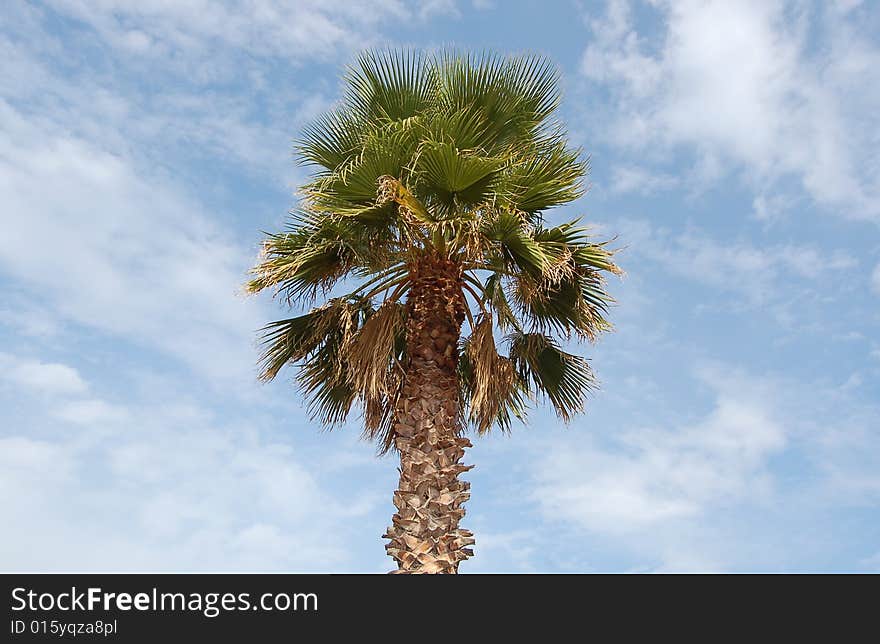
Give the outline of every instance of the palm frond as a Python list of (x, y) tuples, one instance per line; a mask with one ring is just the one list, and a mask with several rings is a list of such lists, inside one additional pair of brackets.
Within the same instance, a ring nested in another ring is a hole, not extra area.
[(484, 317), (473, 330), (466, 344), (468, 379), (468, 389), (469, 419), (480, 433), (486, 433), (496, 422), (503, 431), (509, 430), (511, 415), (523, 419), (525, 411), (524, 397), (525, 391), (524, 383), (511, 360), (498, 354), (493, 335), (493, 320), (489, 317)]
[(473, 110), (470, 106), (463, 109), (437, 109), (436, 107), (426, 114), (421, 124), (423, 139), (433, 141), (452, 144), (460, 149), (467, 150), (483, 156), (489, 156), (489, 148), (492, 140), (486, 137), (488, 125), (485, 117), (482, 112)]
[(493, 250), (497, 252), (497, 257), (508, 270), (512, 272), (522, 271), (536, 279), (542, 275), (549, 259), (535, 241), (529, 230), (527, 224), (521, 216), (514, 211), (498, 210), (483, 219), (481, 232), (487, 242), (490, 256)]
[(569, 338), (573, 333), (580, 338), (592, 341), (602, 332), (610, 330), (611, 326), (605, 317), (611, 299), (597, 275), (593, 272), (583, 276), (578, 276), (554, 283), (543, 281), (535, 284), (525, 280), (515, 280), (514, 299), (524, 322), (543, 333), (554, 332)]
[(580, 150), (569, 150), (562, 141), (546, 146), (541, 146), (524, 152), (509, 164), (499, 181), (498, 200), (500, 204), (526, 213), (535, 214), (556, 206), (576, 200), (583, 194), (583, 178), (588, 170), (588, 161), (580, 159)]
[(261, 380), (273, 380), (285, 365), (299, 365), (297, 378), (303, 396), (308, 400), (310, 413), (324, 424), (333, 425), (344, 421), (357, 394), (351, 381), (346, 349), (357, 330), (372, 311), (369, 300), (348, 297), (333, 299), (304, 315), (272, 323), (265, 327), (261, 338), (264, 348), (261, 358)]
[(347, 88), (345, 103), (364, 120), (404, 120), (424, 110), (432, 100), (435, 89), (434, 70), (421, 52), (414, 50), (368, 51), (358, 57), (356, 64), (350, 67), (345, 79)]
[(508, 90), (520, 97), (521, 108), (528, 113), (533, 121), (540, 122), (550, 116), (557, 108), (560, 100), (559, 83), (559, 70), (546, 58), (535, 55), (526, 55), (510, 58), (507, 67), (507, 84)]
[(335, 298), (303, 315), (270, 323), (262, 329), (260, 339), (264, 347), (260, 362), (261, 366), (261, 380), (273, 380), (283, 366), (304, 359), (315, 352), (323, 344), (334, 343), (343, 346), (349, 342), (352, 335), (371, 310), (370, 302), (362, 298), (345, 297), (347, 298)]
[(490, 53), (479, 55), (445, 52), (436, 61), (439, 90), (438, 100), (450, 110), (470, 110), (483, 116), (485, 123), (485, 149), (491, 154), (527, 142), (535, 136), (540, 125), (555, 108), (558, 101), (557, 70), (545, 59), (533, 56), (514, 56), (505, 58)]
[(330, 172), (320, 176), (304, 188), (304, 196), (309, 207), (315, 210), (338, 214), (357, 214), (375, 205), (377, 181), (382, 176), (391, 176), (405, 182), (409, 172), (408, 167), (415, 153), (417, 142), (409, 130), (396, 126), (386, 126), (365, 136), (362, 147), (358, 154)]
[(395, 388), (389, 384), (389, 372), (397, 372), (395, 360), (397, 356), (395, 350), (403, 332), (405, 317), (405, 307), (398, 302), (388, 301), (381, 305), (377, 311), (369, 316), (346, 348), (350, 379), (360, 394), (366, 397), (375, 398), (387, 395)]
[(587, 229), (577, 226), (575, 220), (550, 229), (536, 228), (531, 236), (543, 256), (549, 260), (540, 274), (511, 271), (508, 274), (513, 285), (513, 297), (523, 320), (542, 333), (557, 332), (567, 337), (573, 334), (593, 342), (600, 333), (612, 329), (605, 316), (614, 300), (606, 290), (603, 273), (621, 274), (620, 268), (613, 262), (613, 253), (605, 243), (593, 243), (587, 234)]
[(401, 208), (404, 218), (413, 219), (423, 223), (434, 223), (435, 219), (430, 214), (422, 202), (412, 194), (402, 181), (390, 175), (382, 175), (377, 180), (377, 204), (395, 203)]
[(263, 243), (258, 263), (251, 271), (252, 278), (244, 285), (248, 292), (255, 293), (267, 288), (274, 288), (284, 293), (288, 302), (311, 301), (321, 292), (327, 292), (336, 282), (352, 272), (363, 268), (379, 270), (394, 259), (391, 244), (395, 234), (394, 229), (378, 221), (369, 222), (354, 218), (299, 216), (292, 223), (290, 231), (278, 234), (268, 234)]
[(493, 189), (493, 185), (504, 162), (503, 158), (481, 156), (472, 152), (460, 149), (451, 143), (432, 141), (422, 143), (415, 167), (421, 183), (421, 190), (429, 196), (440, 212), (444, 219), (462, 209), (466, 211), (490, 198)]
[(522, 325), (514, 313), (509, 303), (503, 286), (501, 273), (492, 273), (486, 280), (483, 290), (486, 302), (495, 313), (498, 326), (502, 331), (506, 331), (514, 329), (521, 330)]
[(548, 398), (560, 418), (568, 422), (573, 415), (583, 410), (587, 394), (596, 388), (597, 384), (588, 362), (582, 357), (563, 351), (552, 338), (540, 333), (526, 333), (514, 332), (507, 337), (510, 347), (510, 359), (520, 378), (533, 384), (536, 389)]
[(357, 155), (361, 148), (363, 138), (367, 131), (363, 124), (347, 110), (338, 107), (329, 111), (313, 123), (306, 126), (300, 139), (295, 146), (302, 162), (319, 166), (330, 171), (345, 164)]

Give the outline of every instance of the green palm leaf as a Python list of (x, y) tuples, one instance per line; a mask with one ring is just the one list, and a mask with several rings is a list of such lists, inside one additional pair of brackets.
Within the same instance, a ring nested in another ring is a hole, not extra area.
[(548, 398), (559, 416), (567, 422), (577, 413), (583, 410), (587, 394), (595, 388), (597, 383), (587, 361), (583, 358), (563, 351), (550, 337), (537, 333), (523, 333), (515, 332), (508, 337), (510, 348), (510, 359), (522, 379), (531, 382), (537, 389)]
[(433, 66), (428, 64), (423, 54), (416, 51), (388, 51), (384, 52), (367, 52), (358, 57), (356, 64), (351, 67), (346, 78), (347, 90), (344, 101), (361, 119), (377, 121), (390, 120), (404, 120), (419, 113), (429, 106), (436, 90)]
[(418, 155), (416, 169), (420, 174), (420, 179), (424, 185), (424, 190), (446, 217), (457, 212), (465, 211), (489, 199), (493, 189), (493, 184), (504, 162), (504, 158), (497, 158), (482, 156), (459, 149), (451, 143), (429, 141), (424, 143)]

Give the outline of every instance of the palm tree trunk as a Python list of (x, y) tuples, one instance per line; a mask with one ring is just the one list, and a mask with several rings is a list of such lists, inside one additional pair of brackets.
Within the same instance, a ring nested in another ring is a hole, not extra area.
[(459, 474), (472, 468), (459, 463), (471, 441), (460, 436), (459, 401), (457, 377), (458, 345), (465, 304), (461, 288), (461, 267), (446, 259), (434, 257), (421, 257), (411, 265), (411, 284), (408, 298), (407, 337), (408, 364), (402, 394), (396, 408), (393, 428), (395, 445), (400, 455), (400, 478), (394, 501), (397, 510), (384, 537), (390, 539), (385, 551), (398, 562), (398, 573), (457, 573), (459, 562), (474, 554), (468, 546), (474, 543), (472, 532), (457, 527), (465, 512), (461, 506), (469, 497), (469, 483), (458, 480)]

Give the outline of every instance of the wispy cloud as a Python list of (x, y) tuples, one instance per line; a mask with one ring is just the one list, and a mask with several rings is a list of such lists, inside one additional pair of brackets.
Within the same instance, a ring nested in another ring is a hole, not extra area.
[(128, 410), (121, 406), (111, 404), (99, 399), (85, 399), (65, 403), (54, 412), (57, 417), (68, 422), (89, 427), (95, 427), (124, 420), (129, 417)]
[(880, 550), (878, 552), (866, 558), (861, 562), (863, 566), (866, 570), (876, 572), (880, 572)]
[(362, 0), (258, 0), (246, 3), (215, 3), (202, 0), (187, 0), (179, 2), (140, 2), (134, 4), (118, 0), (103, 0), (99, 2), (83, 2), (76, 0), (63, 0), (53, 4), (53, 10), (90, 25), (98, 35), (122, 51), (156, 61), (175, 59), (188, 64), (198, 61), (197, 71), (205, 75), (229, 77), (235, 70), (221, 68), (229, 54), (240, 52), (295, 61), (330, 55), (352, 48), (355, 42), (361, 43), (370, 30), (389, 20), (400, 20), (408, 14), (407, 3), (396, 0), (369, 2)]
[(420, 20), (427, 20), (433, 16), (441, 16), (460, 17), (461, 13), (455, 0), (420, 0), (419, 14)]
[(672, 428), (634, 428), (614, 435), (615, 449), (604, 449), (593, 441), (580, 440), (578, 445), (555, 451), (535, 469), (539, 484), (533, 496), (548, 516), (565, 517), (589, 529), (612, 533), (644, 530), (665, 521), (698, 516), (711, 505), (733, 498), (757, 500), (768, 488), (767, 458), (786, 447), (786, 431), (766, 401), (737, 391), (704, 375), (702, 380), (716, 389), (714, 408), (698, 422)]
[(223, 378), (250, 353), (249, 332), (260, 326), (257, 309), (234, 297), (250, 257), (212, 222), (204, 210), (178, 187), (158, 176), (148, 177), (125, 158), (102, 149), (0, 102), (0, 113), (6, 125), (0, 136), (0, 193), (8, 213), (12, 215), (0, 242), (0, 267), (31, 288), (38, 289), (58, 313), (81, 324), (107, 331), (139, 344), (149, 344), (184, 360), (190, 367)]
[[(714, 402), (703, 415), (671, 425), (612, 427), (600, 437), (582, 432), (567, 438), (556, 437), (532, 448), (546, 456), (535, 462), (531, 472), (535, 485), (532, 498), (551, 525), (572, 526), (592, 539), (628, 549), (642, 569), (675, 570), (786, 569), (793, 527), (808, 520), (814, 532), (798, 538), (799, 547), (812, 548), (836, 541), (838, 550), (846, 550), (848, 535), (831, 521), (815, 526), (816, 517), (845, 507), (874, 507), (880, 493), (877, 471), (878, 439), (873, 429), (877, 405), (854, 396), (845, 386), (766, 375), (755, 375), (729, 364), (705, 363), (692, 374), (696, 388), (710, 390)], [(755, 542), (755, 520), (772, 512), (780, 516), (772, 525), (762, 526), (760, 543)], [(848, 566), (858, 568), (859, 552), (851, 552)], [(780, 464), (795, 461), (799, 468), (792, 470)]]
[[(872, 78), (880, 57), (880, 49), (871, 37), (872, 21), (861, 7), (845, 14), (826, 4), (816, 8), (789, 2), (655, 2), (664, 27), (657, 36), (640, 34), (635, 25), (630, 4), (624, 0), (610, 0), (604, 15), (587, 17), (591, 40), (582, 57), (582, 73), (591, 81), (609, 89), (613, 97), (608, 113), (610, 141), (662, 162), (662, 155), (682, 148), (695, 153), (695, 175), (714, 182), (731, 169), (762, 195), (787, 176), (796, 177), (811, 197), (843, 217), (880, 219), (880, 169), (874, 152), (880, 142), (880, 92)], [(809, 44), (809, 34), (818, 35), (821, 45)]]
[(680, 185), (681, 179), (673, 174), (643, 167), (636, 165), (630, 166), (617, 166), (612, 170), (611, 187), (612, 191), (618, 193), (625, 193), (632, 192), (644, 194), (648, 194), (673, 189)]
[(800, 283), (799, 288), (806, 288), (811, 282), (824, 283), (837, 274), (848, 275), (858, 264), (858, 260), (845, 249), (821, 249), (812, 245), (771, 243), (764, 245), (745, 239), (717, 239), (698, 229), (692, 228), (679, 233), (657, 226), (646, 220), (619, 218), (610, 228), (629, 244), (625, 252), (658, 263), (666, 270), (680, 277), (741, 295), (741, 302), (751, 305), (763, 304), (778, 297), (784, 291), (791, 291), (795, 281)]
[[(78, 387), (55, 387), (48, 400), (30, 400), (20, 395), (35, 389), (29, 378), (9, 383), (16, 389), (6, 395), (22, 401), (5, 421), (5, 435), (0, 436), (0, 502), (10, 523), (28, 528), (5, 531), (0, 540), (0, 565), (6, 570), (235, 570), (292, 569), (296, 570), (367, 569), (381, 558), (380, 544), (375, 558), (353, 559), (349, 534), (376, 505), (369, 492), (355, 492), (339, 498), (319, 479), (320, 469), (286, 438), (273, 436), (259, 422), (227, 419), (181, 394), (168, 394), (168, 389), (129, 396), (125, 407), (83, 394), (100, 388), (70, 377), (77, 370), (62, 364), (42, 363), (38, 387), (44, 388), (63, 374)], [(18, 359), (21, 368), (34, 364)]]
[(88, 386), (77, 370), (67, 365), (53, 362), (44, 362), (19, 358), (11, 355), (0, 353), (0, 378), (14, 384), (32, 391), (42, 392), (52, 394), (82, 394), (88, 390)]

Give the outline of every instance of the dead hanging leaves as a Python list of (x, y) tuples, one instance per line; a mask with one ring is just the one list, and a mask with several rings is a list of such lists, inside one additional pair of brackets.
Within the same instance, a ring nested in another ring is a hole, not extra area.
[(346, 347), (346, 356), (350, 381), (363, 400), (364, 410), (365, 435), (370, 438), (380, 436), (383, 448), (387, 450), (392, 444), (391, 419), (403, 383), (404, 368), (398, 360), (396, 347), (402, 341), (405, 321), (405, 305), (395, 301), (386, 301), (368, 319)]
[(411, 223), (416, 222), (428, 223), (434, 221), (420, 201), (405, 187), (401, 181), (389, 175), (382, 175), (377, 180), (377, 194), (376, 205), (381, 206), (391, 202), (397, 203), (400, 207), (400, 212), (404, 219)]
[(389, 381), (389, 356), (395, 355), (395, 345), (403, 330), (405, 317), (403, 304), (397, 302), (385, 302), (366, 321), (362, 327), (347, 346), (347, 355), (352, 383), (359, 392), (366, 397), (375, 398), (388, 394), (395, 384)]
[(473, 389), (470, 401), (470, 418), (480, 433), (488, 431), (498, 418), (503, 402), (510, 399), (518, 385), (517, 373), (510, 359), (498, 354), (494, 339), (492, 317), (484, 316), (472, 331), (467, 347), (467, 351), (473, 372)]

